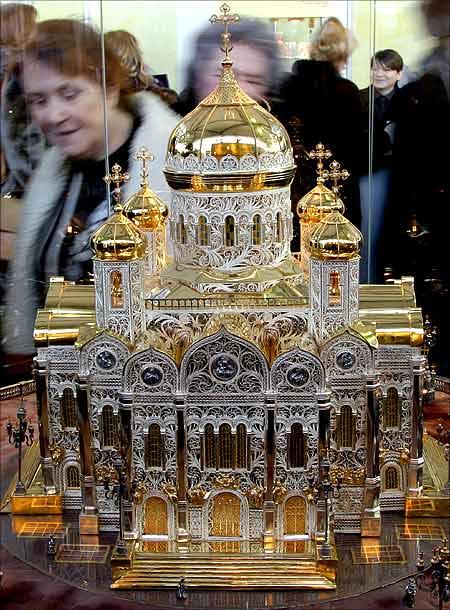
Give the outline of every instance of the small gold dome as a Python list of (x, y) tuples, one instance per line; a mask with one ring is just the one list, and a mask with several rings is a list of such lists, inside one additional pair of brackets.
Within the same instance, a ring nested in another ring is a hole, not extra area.
[(123, 209), (121, 205), (114, 206), (114, 212), (110, 217), (91, 237), (91, 245), (97, 259), (112, 261), (128, 261), (141, 258), (145, 256), (147, 246), (145, 237), (132, 221), (125, 217), (123, 213)]
[(328, 214), (335, 211), (343, 213), (345, 208), (341, 199), (337, 197), (333, 191), (324, 185), (323, 180), (318, 179), (316, 186), (303, 196), (299, 201), (297, 205), (297, 213), (303, 223), (318, 223)]
[(355, 258), (359, 255), (363, 238), (361, 232), (347, 219), (339, 212), (332, 212), (324, 217), (313, 231), (310, 241), (310, 249), (311, 255), (322, 260), (326, 259), (331, 260), (347, 260)]
[(155, 231), (162, 228), (166, 221), (168, 214), (168, 206), (160, 197), (151, 190), (147, 184), (143, 184), (139, 191), (132, 195), (125, 203), (123, 213), (126, 217), (134, 223), (137, 227), (143, 231)]
[[(217, 86), (195, 109), (182, 119), (169, 138), (164, 174), (170, 186), (175, 189), (188, 189), (198, 191), (238, 191), (280, 187), (290, 184), (295, 170), (290, 139), (283, 125), (273, 116), (242, 90), (236, 80), (231, 64), (223, 63), (222, 73)], [(259, 174), (264, 178), (256, 184), (254, 178)]]

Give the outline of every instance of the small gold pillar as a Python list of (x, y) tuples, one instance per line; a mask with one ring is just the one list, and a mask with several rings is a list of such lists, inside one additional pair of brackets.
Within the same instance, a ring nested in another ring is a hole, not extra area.
[(80, 477), (82, 504), (82, 508), (79, 517), (79, 522), (80, 534), (90, 534), (97, 535), (99, 530), (98, 525), (98, 513), (96, 503), (95, 474), (94, 469), (94, 459), (92, 449), (92, 434), (89, 410), (89, 387), (86, 379), (80, 376), (76, 382), (77, 403), (78, 411), (79, 444), (80, 456), (80, 468), (81, 472)]
[(267, 394), (265, 398), (266, 405), (267, 421), (265, 440), (265, 454), (266, 480), (265, 484), (266, 490), (263, 507), (264, 521), (264, 548), (266, 552), (274, 551), (275, 542), (275, 504), (273, 498), (274, 477), (275, 469), (275, 419), (276, 397), (272, 394)]
[(56, 493), (54, 468), (49, 448), (49, 438), (48, 434), (49, 428), (48, 403), (48, 363), (44, 360), (40, 360), (36, 357), (34, 360), (34, 377), (36, 385), (37, 410), (38, 418), (40, 457), (45, 494), (51, 495)]
[(178, 395), (175, 399), (175, 405), (177, 417), (177, 428), (176, 432), (177, 450), (177, 530), (176, 534), (179, 547), (185, 545), (189, 541), (190, 536), (187, 530), (187, 513), (188, 509), (187, 500), (187, 486), (186, 441), (185, 418), (185, 396)]
[(379, 453), (379, 404), (378, 400), (379, 392), (379, 379), (374, 375), (368, 375), (366, 380), (367, 400), (366, 433), (366, 475), (364, 495), (364, 507), (361, 525), (361, 535), (364, 537), (379, 537), (381, 534), (381, 522), (379, 502), (380, 486)]
[(413, 394), (412, 417), (411, 425), (412, 433), (410, 455), (408, 474), (408, 495), (413, 496), (420, 496), (423, 489), (423, 464), (424, 460), (423, 455), (423, 382), (425, 371), (425, 359), (421, 354), (412, 360), (413, 386)]

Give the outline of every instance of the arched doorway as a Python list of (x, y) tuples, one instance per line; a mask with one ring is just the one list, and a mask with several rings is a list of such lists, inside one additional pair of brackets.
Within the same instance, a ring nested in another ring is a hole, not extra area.
[(161, 498), (153, 496), (148, 499), (145, 504), (144, 519), (144, 528), (143, 535), (168, 535), (168, 510), (167, 503)]
[(284, 508), (284, 535), (307, 535), (307, 507), (305, 499), (300, 496), (293, 496), (286, 500)]
[(225, 537), (239, 537), (241, 530), (241, 500), (235, 494), (228, 492), (224, 492), (213, 497), (212, 502), (212, 506), (210, 510), (210, 536)]

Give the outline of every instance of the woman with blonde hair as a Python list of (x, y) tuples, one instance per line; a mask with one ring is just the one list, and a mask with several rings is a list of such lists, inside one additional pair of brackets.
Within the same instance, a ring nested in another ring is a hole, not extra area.
[(333, 155), (351, 174), (351, 178), (345, 183), (341, 193), (346, 207), (346, 214), (355, 224), (360, 225), (360, 207), (358, 181), (359, 160), (362, 141), (361, 103), (358, 88), (352, 81), (342, 77), (341, 73), (356, 45), (355, 39), (337, 18), (331, 17), (323, 23), (312, 39), (310, 54), (310, 59), (296, 61), (292, 67), (292, 72), (281, 87), (280, 94), (280, 107), (276, 109), (279, 117), (299, 144), (301, 167), (293, 185), (293, 204), (316, 184), (316, 174), (314, 164), (308, 161), (308, 153), (320, 142), (332, 151)]
[(130, 89), (137, 91), (147, 90), (151, 82), (151, 76), (146, 73), (142, 53), (137, 38), (129, 32), (124, 30), (115, 30), (106, 33), (104, 39), (107, 46), (116, 54), (120, 61), (128, 76)]
[(310, 59), (318, 61), (324, 61), (329, 62), (334, 65), (338, 72), (342, 72), (346, 65), (350, 56), (356, 48), (356, 41), (351, 32), (335, 17), (329, 17), (322, 25), (312, 38), (310, 49)]

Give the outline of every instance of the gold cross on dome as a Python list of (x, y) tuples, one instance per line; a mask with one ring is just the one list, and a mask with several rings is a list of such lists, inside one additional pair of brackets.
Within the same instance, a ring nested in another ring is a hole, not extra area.
[(332, 190), (337, 196), (341, 187), (342, 186), (338, 184), (339, 180), (345, 180), (349, 178), (350, 174), (347, 169), (340, 169), (340, 163), (335, 160), (330, 163), (330, 169), (323, 171), (322, 176), (324, 180), (330, 179), (333, 183)]
[(153, 161), (154, 157), (152, 153), (144, 146), (142, 146), (135, 155), (134, 159), (141, 162), (141, 173), (140, 171), (141, 179), (141, 186), (143, 186), (147, 181), (149, 173), (149, 162)]
[(231, 35), (228, 30), (229, 24), (236, 23), (240, 20), (239, 16), (235, 14), (230, 14), (231, 10), (229, 6), (225, 3), (220, 6), (221, 15), (219, 16), (215, 14), (211, 16), (209, 20), (211, 24), (219, 23), (223, 23), (224, 27), (224, 31), (221, 36), (222, 38), (222, 51), (226, 54), (222, 62), (222, 63), (231, 64), (231, 60), (229, 54), (232, 49), (231, 42)]
[(328, 159), (333, 155), (330, 150), (325, 148), (325, 147), (322, 143), (318, 143), (315, 148), (315, 150), (311, 151), (308, 155), (310, 159), (317, 159), (317, 167), (318, 181), (323, 181), (323, 160)]
[(113, 192), (113, 196), (115, 200), (116, 204), (120, 204), (121, 195), (120, 190), (120, 184), (126, 182), (131, 178), (128, 172), (122, 173), (122, 169), (120, 165), (114, 164), (111, 169), (111, 173), (107, 175), (102, 179), (108, 184), (115, 183), (115, 188)]

